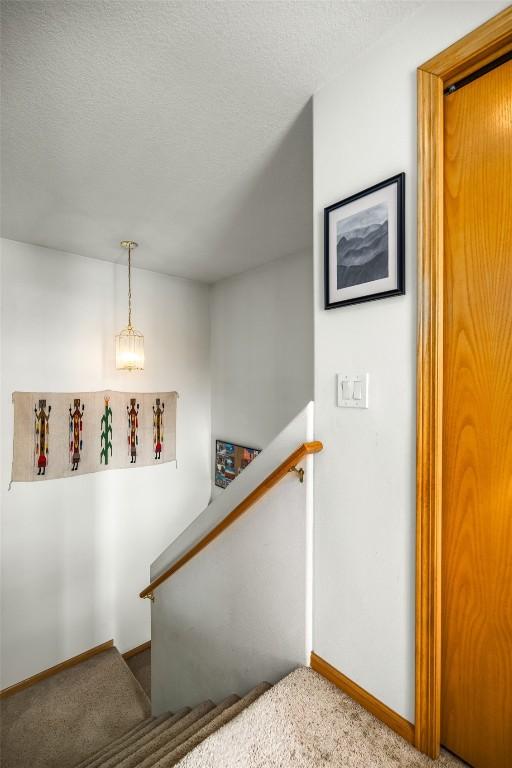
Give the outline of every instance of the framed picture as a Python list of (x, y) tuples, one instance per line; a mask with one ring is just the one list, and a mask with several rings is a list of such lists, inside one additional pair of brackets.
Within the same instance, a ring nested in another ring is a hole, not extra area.
[(324, 275), (325, 299), (325, 310), (405, 293), (405, 271), (404, 250), (405, 228), (405, 174), (401, 173), (325, 208), (324, 213), (325, 270)]
[(222, 488), (226, 488), (232, 481), (261, 451), (260, 449), (250, 448), (225, 441), (216, 440), (215, 479), (215, 486)]

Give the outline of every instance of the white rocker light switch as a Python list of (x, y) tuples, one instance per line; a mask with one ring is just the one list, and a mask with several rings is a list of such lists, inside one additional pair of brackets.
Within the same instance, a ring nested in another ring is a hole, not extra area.
[(357, 374), (352, 375), (342, 374), (337, 374), (337, 403), (338, 407), (367, 409), (368, 407), (369, 373)]

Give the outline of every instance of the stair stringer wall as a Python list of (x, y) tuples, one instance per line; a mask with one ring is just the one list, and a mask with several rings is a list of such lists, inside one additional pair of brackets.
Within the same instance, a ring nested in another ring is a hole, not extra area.
[[(192, 560), (156, 590), (152, 613), (152, 696), (154, 713), (192, 705), (208, 698), (218, 701), (233, 692), (242, 695), (261, 681), (276, 682), (299, 665), (308, 663), (311, 646), (312, 508), (313, 456), (304, 462), (306, 473), (303, 485), (292, 472)], [(159, 558), (152, 569), (152, 578), (175, 560), (195, 541), (221, 519), (300, 444), (313, 439), (313, 406), (311, 402), (221, 496), (217, 498), (193, 523), (194, 530), (187, 530), (163, 553), (172, 556)]]

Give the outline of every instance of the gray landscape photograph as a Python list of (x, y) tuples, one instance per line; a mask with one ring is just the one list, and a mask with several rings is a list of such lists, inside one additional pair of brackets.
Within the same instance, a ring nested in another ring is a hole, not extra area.
[(388, 228), (388, 203), (381, 203), (337, 222), (337, 285), (338, 289), (370, 282), (384, 278), (389, 277)]

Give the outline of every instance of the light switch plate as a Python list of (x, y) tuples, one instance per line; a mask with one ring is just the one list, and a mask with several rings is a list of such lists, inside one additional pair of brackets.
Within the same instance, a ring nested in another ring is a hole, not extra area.
[(369, 381), (369, 373), (362, 374), (337, 374), (337, 403), (338, 407), (368, 409)]

